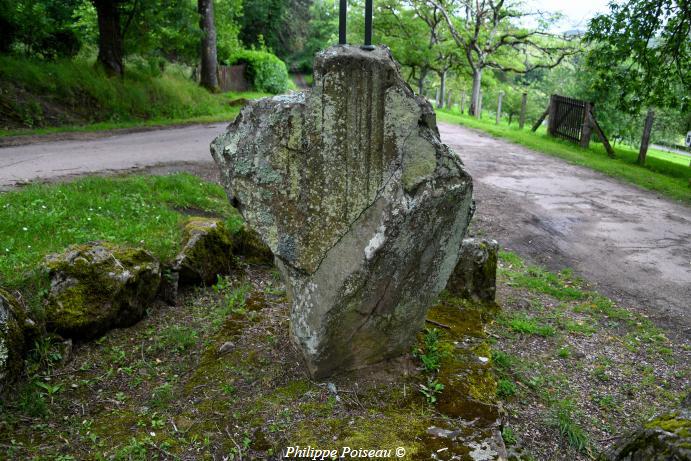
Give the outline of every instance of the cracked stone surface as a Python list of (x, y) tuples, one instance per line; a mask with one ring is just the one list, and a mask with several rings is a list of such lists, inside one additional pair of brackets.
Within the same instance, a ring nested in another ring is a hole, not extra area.
[(211, 143), (211, 154), (221, 170), (221, 179), (231, 201), (274, 253), (276, 264), (286, 281), (291, 302), (291, 336), (303, 354), (311, 375), (320, 378), (338, 371), (365, 366), (408, 351), (423, 324), (429, 304), (444, 287), (457, 262), (462, 240), (472, 213), (472, 181), (456, 154), (440, 142), (434, 112), (427, 101), (416, 97), (401, 77), (398, 66), (385, 46), (369, 52), (350, 46), (335, 46), (315, 56), (315, 87), (308, 91), (258, 100), (247, 105), (228, 129)]

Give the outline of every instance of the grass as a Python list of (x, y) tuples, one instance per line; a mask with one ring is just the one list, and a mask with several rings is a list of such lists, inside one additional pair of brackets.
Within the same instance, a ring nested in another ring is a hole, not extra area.
[(528, 126), (521, 130), (516, 125), (510, 126), (503, 122), (498, 125), (488, 119), (480, 120), (455, 111), (437, 110), (438, 119), (445, 122), (461, 124), (468, 127), (481, 130), (498, 137), (503, 138), (537, 151), (564, 159), (574, 164), (584, 166), (611, 176), (663, 194), (673, 199), (679, 200), (687, 204), (691, 204), (691, 169), (689, 165), (690, 158), (675, 154), (649, 149), (646, 165), (642, 167), (636, 163), (638, 151), (626, 146), (615, 146), (616, 159), (609, 159), (601, 143), (591, 142), (590, 149), (583, 149), (572, 143), (554, 138), (546, 134), (545, 129), (540, 129), (534, 134)]
[(229, 101), (240, 98), (253, 99), (267, 94), (254, 92), (215, 94), (210, 93), (190, 79), (182, 68), (170, 64), (164, 72), (134, 65), (129, 66), (124, 79), (109, 78), (89, 61), (80, 59), (48, 62), (9, 56), (0, 56), (0, 105), (3, 109), (0, 119), (0, 136), (35, 134), (42, 134), (60, 131), (91, 131), (140, 126), (154, 126), (196, 122), (201, 123), (231, 119), (238, 113), (239, 107), (230, 105)]
[(518, 314), (507, 319), (499, 319), (498, 321), (508, 326), (512, 330), (518, 333), (532, 335), (536, 335), (546, 337), (555, 335), (555, 329), (548, 325), (541, 323), (537, 319), (522, 314)]
[[(688, 378), (687, 349), (671, 338), (644, 315), (633, 310), (617, 306), (615, 302), (592, 290), (588, 284), (567, 270), (555, 274), (528, 264), (514, 253), (500, 252), (497, 283), (504, 288), (498, 291), (503, 311), (490, 328), (490, 335), (494, 340), (491, 363), (497, 376), (497, 396), (502, 399), (509, 415), (513, 436), (540, 460), (559, 450), (560, 459), (594, 459), (608, 447), (615, 436), (620, 436), (652, 416), (676, 407), (684, 396)], [(542, 440), (521, 440), (520, 436), (537, 430), (546, 433)]]
[(97, 240), (105, 240), (144, 247), (163, 260), (173, 257), (178, 248), (181, 237), (181, 224), (188, 214), (202, 211), (227, 218), (231, 229), (237, 229), (241, 223), (239, 215), (233, 210), (220, 186), (202, 181), (190, 174), (181, 173), (167, 176), (130, 176), (118, 178), (87, 178), (64, 184), (46, 185), (31, 185), (16, 191), (0, 194), (0, 233), (3, 237), (0, 252), (0, 285), (10, 288), (19, 288), (29, 272), (33, 271), (47, 254), (63, 251), (68, 245)]
[(555, 402), (552, 409), (552, 419), (551, 423), (556, 427), (561, 435), (568, 443), (571, 447), (580, 452), (588, 451), (590, 446), (590, 442), (586, 433), (578, 423), (575, 417), (575, 412), (573, 403), (568, 400)]

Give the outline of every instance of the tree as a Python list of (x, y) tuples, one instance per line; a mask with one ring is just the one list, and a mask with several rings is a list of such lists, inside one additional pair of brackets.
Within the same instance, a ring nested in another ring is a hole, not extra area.
[(240, 33), (240, 37), (243, 43), (247, 46), (264, 44), (275, 53), (281, 57), (285, 57), (279, 38), (286, 14), (286, 10), (288, 6), (288, 0), (262, 0), (260, 1), (245, 1), (243, 5), (242, 27)]
[[(414, 80), (419, 94), (424, 94), (424, 86), (428, 76), (432, 72), (436, 73), (440, 82), (439, 107), (443, 107), (445, 101), (447, 76), (450, 69), (458, 64), (458, 58), (455, 47), (449, 36), (442, 15), (436, 6), (430, 6), (426, 0), (385, 0), (377, 3), (377, 26), (375, 30), (378, 39), (390, 46), (399, 62), (410, 70), (409, 80)], [(420, 43), (420, 46), (411, 46), (412, 43)]]
[(202, 31), (201, 48), (201, 77), (200, 82), (202, 86), (212, 91), (217, 91), (219, 88), (217, 74), (217, 60), (216, 37), (216, 32), (214, 20), (213, 0), (198, 0), (198, 11), (200, 15), (200, 27)]
[(610, 13), (598, 15), (590, 21), (585, 40), (594, 46), (588, 57), (588, 64), (597, 74), (597, 88), (604, 90), (618, 86), (617, 100), (619, 108), (630, 113), (638, 113), (643, 106), (652, 105), (688, 109), (691, 102), (691, 2), (687, 0), (627, 0), (610, 3)]
[[(430, 4), (436, 6), (443, 16), (454, 41), (463, 53), (471, 69), (473, 81), (470, 109), (471, 114), (479, 116), (480, 107), (479, 102), (483, 71), (488, 68), (509, 72), (525, 73), (538, 68), (553, 68), (560, 64), (564, 57), (575, 52), (566, 37), (559, 37), (546, 32), (547, 25), (556, 18), (539, 13), (531, 13), (520, 10), (518, 1), (506, 0), (428, 0)], [(541, 20), (538, 28), (533, 30), (522, 29), (515, 24), (528, 16), (539, 16)], [(516, 59), (518, 53), (523, 54), (522, 62)]]
[[(98, 45), (99, 52), (98, 53), (97, 61), (109, 76), (124, 76), (124, 70), (123, 59), (124, 53), (123, 38), (124, 34), (121, 28), (120, 7), (122, 0), (92, 0), (97, 12), (99, 34)], [(136, 2), (133, 7), (130, 19), (132, 18), (136, 7)]]
[(309, 12), (309, 29), (303, 47), (292, 56), (292, 67), (297, 70), (301, 71), (312, 72), (313, 60), (316, 53), (338, 42), (338, 8), (332, 0), (315, 0), (310, 7)]
[(72, 57), (78, 52), (81, 45), (79, 38), (73, 29), (73, 19), (77, 8), (82, 4), (82, 0), (20, 0), (14, 1), (0, 0), (0, 52), (8, 52), (13, 49), (20, 50), (29, 55), (50, 59), (61, 57)]

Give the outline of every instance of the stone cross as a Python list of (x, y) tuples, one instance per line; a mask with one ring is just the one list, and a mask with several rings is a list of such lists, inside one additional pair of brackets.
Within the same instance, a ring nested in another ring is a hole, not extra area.
[(212, 154), (220, 168), (222, 180), (230, 200), (273, 252), (276, 265), (284, 278), (291, 307), (290, 334), (313, 378), (322, 378), (336, 372), (358, 368), (409, 352), (419, 331), (424, 327), (427, 309), (444, 287), (459, 259), (461, 245), (472, 211), (472, 182), (458, 156), (440, 141), (433, 110), (428, 101), (415, 96), (386, 47), (378, 47), (369, 52), (360, 46), (337, 45), (316, 55), (314, 63), (314, 85), (311, 90), (256, 100), (246, 106), (227, 130), (212, 143)]

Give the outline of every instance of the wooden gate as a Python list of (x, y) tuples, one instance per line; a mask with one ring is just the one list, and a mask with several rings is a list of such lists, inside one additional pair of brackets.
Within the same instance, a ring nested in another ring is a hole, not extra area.
[(218, 66), (217, 70), (218, 74), (218, 79), (219, 85), (222, 91), (234, 91), (239, 92), (251, 90), (251, 84), (245, 79), (246, 64), (241, 64), (230, 66)]
[[(586, 121), (586, 114), (590, 110), (589, 103), (579, 100), (558, 95), (551, 95), (548, 131), (553, 136), (573, 141), (578, 143), (582, 142), (583, 134), (583, 128)], [(588, 137), (591, 134), (587, 133)]]
[(593, 104), (589, 102), (554, 94), (550, 98), (549, 106), (533, 125), (532, 131), (536, 131), (545, 119), (548, 118), (548, 131), (550, 135), (578, 143), (582, 147), (587, 148), (589, 144), (593, 130), (602, 141), (609, 156), (614, 158), (614, 152), (593, 114)]

